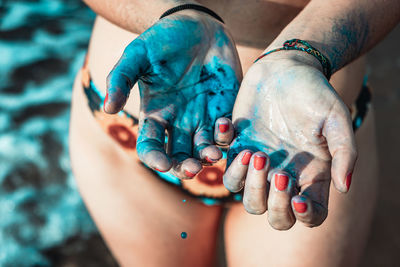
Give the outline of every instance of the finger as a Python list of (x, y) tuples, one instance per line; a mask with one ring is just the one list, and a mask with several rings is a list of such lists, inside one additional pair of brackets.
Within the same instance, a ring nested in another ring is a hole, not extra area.
[(149, 167), (159, 171), (164, 172), (168, 171), (171, 167), (172, 163), (165, 151), (165, 128), (162, 124), (155, 120), (151, 118), (147, 118), (139, 121), (139, 133), (137, 145), (137, 152), (140, 159)]
[(197, 175), (202, 169), (202, 167), (201, 163), (197, 160), (193, 158), (189, 158), (186, 154), (179, 154), (174, 158), (174, 162), (172, 170), (171, 168), (171, 173), (177, 177), (181, 179), (191, 179)]
[(213, 144), (213, 134), (211, 129), (203, 128), (196, 133), (194, 137), (194, 141), (195, 151), (194, 150), (195, 155), (203, 161), (207, 163), (214, 163), (218, 161), (218, 160), (222, 158), (222, 153), (219, 148), (214, 145)]
[(329, 182), (325, 181), (321, 181), (315, 183), (311, 185), (304, 191), (299, 195), (294, 196), (291, 201), (292, 203), (292, 209), (296, 219), (300, 221), (308, 227), (313, 227), (318, 226), (322, 224), (326, 218), (328, 214)]
[(247, 173), (250, 160), (252, 155), (252, 151), (248, 150), (243, 150), (238, 154), (232, 162), (229, 167), (226, 171), (223, 177), (223, 181), (224, 185), (229, 191), (234, 192), (238, 192), (243, 189), (245, 181), (245, 177)]
[(107, 77), (107, 91), (103, 109), (107, 113), (113, 114), (119, 112), (124, 106), (128, 98), (131, 89), (140, 77), (149, 66), (149, 63), (146, 56), (146, 50), (143, 41), (136, 39), (128, 45), (124, 51), (122, 56)]
[(274, 229), (279, 230), (287, 230), (291, 228), (294, 224), (296, 220), (292, 211), (291, 204), (291, 198), (295, 193), (296, 181), (290, 177), (288, 173), (281, 171), (276, 171), (270, 176), (272, 176), (268, 198), (268, 220), (270, 224)]
[[(300, 194), (303, 198), (292, 198), (292, 207), (297, 209), (292, 209), (297, 220), (302, 221), (307, 227), (312, 227), (320, 225), (326, 218), (328, 210), (329, 188), (331, 180), (331, 176), (330, 172), (331, 166), (329, 159), (324, 160), (320, 158), (315, 158), (312, 154), (305, 152), (300, 152), (294, 156), (289, 164), (285, 167), (285, 171), (297, 179), (297, 185), (301, 190)], [(293, 202), (293, 199), (298, 200)]]
[(267, 179), (270, 162), (268, 156), (263, 152), (255, 152), (251, 158), (245, 182), (244, 190), (243, 203), (246, 211), (252, 214), (262, 214), (266, 211), (267, 207), (267, 192), (268, 183)]
[(173, 174), (179, 178), (184, 179), (192, 178), (200, 171), (202, 167), (199, 161), (191, 157), (192, 153), (192, 141), (191, 134), (187, 131), (179, 128), (175, 128), (170, 131), (169, 146), (169, 153), (173, 159), (173, 165), (172, 170)]
[(217, 144), (222, 146), (227, 145), (228, 145), (232, 142), (234, 135), (234, 128), (232, 123), (230, 119), (223, 117), (218, 119), (217, 119), (215, 123), (214, 134), (214, 139)]
[(186, 159), (179, 161), (175, 162), (175, 163), (172, 169), (172, 174), (181, 179), (191, 179), (197, 175), (202, 169), (203, 167), (199, 161), (193, 158), (191, 158), (187, 157)]
[(188, 157), (192, 154), (192, 144), (191, 135), (189, 131), (180, 128), (174, 127), (176, 128), (171, 129), (169, 133), (168, 146), (168, 152), (171, 156), (175, 158), (180, 157), (184, 154)]
[(352, 174), (357, 157), (357, 153), (355, 139), (349, 112), (343, 103), (337, 103), (334, 107), (324, 125), (323, 134), (326, 138), (328, 146), (332, 159), (331, 176), (336, 189), (341, 192), (345, 193), (349, 190), (351, 182)]

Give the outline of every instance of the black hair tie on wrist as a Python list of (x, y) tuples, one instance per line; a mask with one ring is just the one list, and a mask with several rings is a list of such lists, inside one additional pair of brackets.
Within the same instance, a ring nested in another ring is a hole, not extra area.
[(224, 22), (220, 16), (218, 15), (213, 11), (203, 6), (195, 4), (184, 4), (172, 8), (163, 13), (160, 18), (161, 19), (176, 12), (184, 10), (189, 9), (200, 11), (206, 13), (211, 16), (223, 23), (225, 23)]

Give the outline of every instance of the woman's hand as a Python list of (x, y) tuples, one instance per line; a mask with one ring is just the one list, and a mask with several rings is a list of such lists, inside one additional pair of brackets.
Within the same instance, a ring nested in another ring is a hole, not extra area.
[(263, 214), (268, 208), (268, 221), (274, 229), (285, 230), (291, 228), (297, 219), (310, 227), (320, 225), (327, 216), (329, 189), (331, 177), (337, 190), (347, 193), (351, 180), (351, 175), (357, 156), (355, 142), (349, 110), (319, 69), (319, 63), (311, 56), (299, 51), (287, 51), (270, 54), (253, 65), (245, 76), (235, 103), (233, 114), (233, 121), (238, 134), (232, 143), (228, 157), (229, 167), (224, 176), (224, 184), (231, 192), (238, 192), (244, 187), (243, 203), (246, 210), (253, 214)]
[[(185, 10), (161, 19), (127, 46), (121, 58), (109, 75), (107, 81), (107, 94), (104, 109), (107, 113), (117, 113), (123, 108), (133, 85), (138, 81), (141, 100), (137, 149), (140, 159), (151, 168), (164, 172), (169, 170), (179, 178), (191, 178), (201, 170), (202, 166), (201, 162), (216, 162), (222, 157), (222, 153), (214, 144), (229, 144), (232, 139), (233, 131), (230, 120), (223, 117), (230, 116), (242, 76), (239, 59), (233, 42), (224, 25), (208, 15), (200, 12)], [(168, 131), (168, 145), (165, 149), (165, 135)]]

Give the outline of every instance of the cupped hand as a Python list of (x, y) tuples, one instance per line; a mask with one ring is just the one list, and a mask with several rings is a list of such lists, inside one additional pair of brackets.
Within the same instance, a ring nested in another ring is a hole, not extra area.
[(243, 205), (248, 212), (254, 214), (263, 214), (268, 208), (268, 221), (274, 229), (285, 230), (291, 228), (297, 220), (310, 227), (319, 225), (327, 218), (329, 190), (331, 177), (337, 190), (347, 193), (351, 180), (351, 175), (357, 156), (349, 110), (318, 68), (319, 63), (310, 56), (285, 51), (270, 55), (260, 60), (252, 66), (244, 78), (233, 110), (233, 122), (238, 134), (231, 145), (228, 155), (229, 167), (224, 176), (224, 184), (231, 192), (238, 192), (244, 188)]
[[(235, 46), (224, 25), (208, 15), (194, 11), (181, 11), (160, 20), (128, 45), (119, 61), (109, 75), (107, 81), (107, 95), (104, 106), (105, 113), (117, 113), (124, 107), (132, 87), (138, 81), (141, 101), (139, 121), (139, 135), (137, 145), (137, 151), (140, 159), (148, 166), (161, 172), (170, 171), (179, 178), (192, 178), (201, 170), (202, 164), (216, 162), (222, 157), (222, 153), (214, 144), (229, 144), (233, 136), (233, 128), (229, 119), (238, 90), (242, 74), (239, 60)], [(168, 137), (168, 145), (165, 147), (166, 133)]]

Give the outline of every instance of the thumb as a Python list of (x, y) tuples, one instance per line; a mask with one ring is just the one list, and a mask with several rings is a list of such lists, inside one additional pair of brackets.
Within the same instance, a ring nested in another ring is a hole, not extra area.
[(139, 39), (134, 39), (125, 49), (122, 56), (107, 77), (107, 91), (103, 109), (107, 113), (113, 114), (119, 112), (124, 106), (128, 98), (131, 89), (140, 77), (146, 70), (149, 66), (146, 49), (143, 41)]
[(339, 192), (346, 193), (350, 187), (352, 174), (357, 157), (357, 153), (355, 139), (349, 112), (347, 108), (343, 102), (338, 101), (332, 109), (324, 125), (322, 132), (326, 139), (330, 153), (332, 157), (331, 176), (335, 187)]

